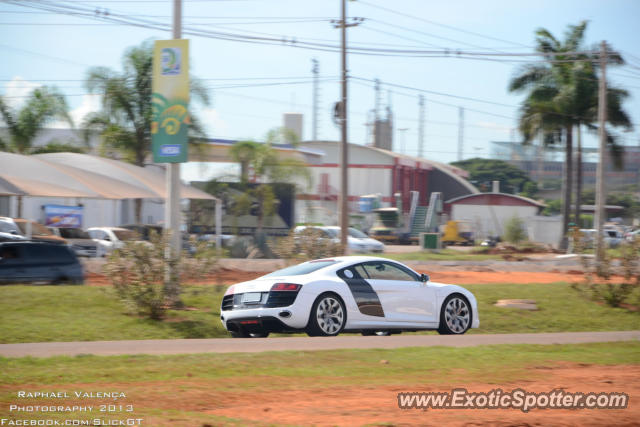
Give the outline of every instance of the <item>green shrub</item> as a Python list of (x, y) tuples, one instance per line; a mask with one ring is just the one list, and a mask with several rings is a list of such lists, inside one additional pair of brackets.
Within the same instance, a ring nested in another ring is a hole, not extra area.
[(510, 219), (509, 219), (505, 226), (505, 240), (510, 243), (517, 244), (526, 240), (527, 240), (527, 233), (525, 227), (524, 221), (517, 216), (514, 216)]
[[(131, 241), (126, 242), (123, 248), (114, 251), (109, 257), (104, 267), (105, 273), (110, 280), (117, 295), (130, 312), (156, 320), (162, 319), (170, 306), (175, 306), (174, 295), (170, 295), (167, 288), (163, 285), (166, 265), (165, 252), (168, 246), (168, 238), (152, 231), (149, 242)], [(178, 282), (201, 277), (213, 271), (217, 265), (216, 253), (208, 249), (205, 242), (197, 243), (192, 240), (191, 244), (196, 246), (195, 254), (190, 258), (186, 252), (176, 263), (176, 267)], [(179, 303), (179, 288), (176, 297)]]
[[(574, 230), (569, 237), (573, 240), (575, 253), (581, 254), (580, 258), (584, 273), (584, 282), (573, 285), (574, 289), (584, 292), (590, 295), (592, 299), (603, 302), (612, 307), (619, 307), (622, 303), (627, 302), (631, 295), (640, 291), (640, 242), (636, 241), (630, 242), (624, 242), (618, 247), (620, 266), (615, 268), (609, 251), (603, 251), (602, 261), (598, 263), (594, 257), (585, 254), (585, 245), (579, 230)], [(613, 283), (609, 280), (616, 273), (623, 276), (624, 280), (622, 283)]]

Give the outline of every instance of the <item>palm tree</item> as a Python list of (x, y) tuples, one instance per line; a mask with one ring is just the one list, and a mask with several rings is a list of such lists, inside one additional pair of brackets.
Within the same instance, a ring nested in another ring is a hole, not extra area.
[(246, 194), (242, 196), (242, 200), (236, 200), (237, 215), (246, 214), (252, 209), (246, 200), (247, 194), (256, 200), (257, 226), (256, 234), (260, 235), (262, 231), (264, 218), (272, 215), (275, 211), (275, 207), (278, 202), (271, 187), (263, 183), (291, 182), (300, 183), (302, 178), (309, 184), (310, 174), (304, 162), (293, 158), (280, 158), (277, 151), (272, 146), (276, 143), (285, 143), (295, 147), (299, 144), (295, 133), (285, 127), (268, 131), (266, 143), (260, 143), (250, 140), (237, 142), (230, 148), (229, 153), (232, 159), (240, 164), (240, 180), (242, 184), (247, 184), (254, 179), (259, 185), (253, 189), (245, 189)]
[(68, 106), (64, 97), (55, 87), (42, 87), (32, 90), (25, 105), (18, 111), (14, 111), (0, 95), (0, 114), (9, 132), (9, 142), (0, 140), (0, 146), (5, 150), (10, 150), (22, 154), (28, 154), (32, 152), (34, 139), (46, 124), (54, 120), (64, 120), (73, 128), (73, 122), (68, 112)]
[[(597, 114), (598, 81), (595, 62), (598, 56), (587, 53), (576, 53), (584, 50), (584, 36), (588, 22), (584, 21), (577, 25), (569, 27), (562, 42), (555, 38), (548, 30), (540, 29), (536, 31), (536, 50), (548, 63), (526, 65), (522, 72), (511, 80), (508, 90), (516, 92), (528, 92), (521, 108), (520, 117), (520, 129), (523, 134), (525, 143), (529, 143), (537, 135), (542, 135), (544, 144), (556, 144), (564, 142), (566, 150), (562, 201), (563, 231), (560, 246), (566, 247), (566, 237), (571, 210), (573, 171), (573, 139), (574, 127), (578, 126), (578, 137), (579, 171), (578, 186), (581, 190), (581, 127), (584, 125), (593, 130), (598, 128), (594, 124)], [(623, 90), (612, 88), (608, 93), (608, 99), (612, 99), (612, 104), (609, 109), (612, 114), (611, 124), (630, 126), (630, 122), (621, 107), (621, 102), (628, 95)], [(614, 64), (623, 63), (619, 54), (610, 54), (607, 62)], [(577, 213), (579, 218), (579, 197), (577, 197)], [(615, 147), (614, 141), (611, 137), (611, 146)]]
[[(123, 73), (118, 72), (105, 67), (94, 67), (89, 69), (85, 84), (90, 93), (99, 92), (102, 96), (102, 111), (90, 114), (85, 118), (84, 127), (87, 133), (97, 129), (102, 137), (101, 154), (108, 156), (120, 156), (125, 160), (138, 166), (144, 166), (151, 149), (153, 43), (149, 40), (139, 45), (128, 49), (123, 56)], [(207, 91), (198, 80), (191, 77), (191, 94), (206, 106), (210, 101)], [(205, 135), (198, 119), (191, 114), (190, 119), (190, 134), (201, 137)], [(137, 222), (141, 222), (141, 199), (136, 199), (135, 217)]]

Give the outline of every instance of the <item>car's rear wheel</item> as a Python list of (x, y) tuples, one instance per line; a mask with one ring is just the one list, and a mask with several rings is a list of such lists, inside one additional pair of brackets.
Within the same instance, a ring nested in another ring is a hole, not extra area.
[(439, 334), (464, 334), (471, 326), (472, 315), (470, 305), (467, 299), (463, 296), (459, 294), (453, 294), (446, 298), (442, 305), (440, 317), (440, 322), (438, 330)]
[(346, 324), (346, 310), (343, 302), (335, 293), (324, 293), (317, 298), (312, 307), (309, 320), (306, 331), (309, 336), (337, 336), (344, 328)]

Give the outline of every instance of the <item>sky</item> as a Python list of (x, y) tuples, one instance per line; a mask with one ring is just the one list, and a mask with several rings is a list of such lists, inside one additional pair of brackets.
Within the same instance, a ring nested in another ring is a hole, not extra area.
[[(419, 94), (425, 97), (424, 154), (429, 159), (445, 162), (457, 161), (460, 106), (464, 108), (463, 157), (491, 157), (490, 141), (521, 141), (517, 128), (518, 109), (524, 95), (509, 93), (508, 82), (532, 57), (501, 56), (462, 58), (450, 52), (532, 53), (535, 31), (542, 26), (561, 39), (568, 25), (589, 20), (586, 41), (589, 48), (604, 40), (622, 53), (628, 65), (609, 69), (608, 83), (627, 89), (631, 95), (624, 106), (636, 125), (633, 132), (621, 134), (621, 144), (640, 145), (640, 37), (636, 26), (640, 19), (640, 0), (543, 0), (526, 2), (499, 0), (452, 0), (447, 2), (426, 0), (359, 0), (347, 2), (348, 17), (365, 18), (356, 26), (348, 28), (348, 44), (369, 49), (424, 50), (442, 52), (428, 57), (362, 55), (348, 54), (349, 86), (349, 141), (362, 145), (371, 141), (367, 125), (371, 120), (375, 99), (373, 79), (381, 80), (381, 116), (385, 117), (388, 106), (394, 115), (394, 149), (414, 156), (418, 153)], [(303, 141), (312, 137), (312, 59), (319, 61), (318, 139), (340, 140), (339, 128), (332, 121), (333, 104), (340, 99), (340, 54), (332, 48), (340, 45), (340, 32), (331, 21), (339, 18), (340, 0), (183, 0), (183, 28), (191, 44), (191, 74), (203, 80), (213, 100), (209, 106), (192, 105), (211, 138), (264, 140), (268, 130), (281, 126), (284, 112), (304, 113)], [(122, 71), (121, 58), (126, 49), (151, 39), (171, 39), (171, 31), (107, 22), (101, 16), (119, 17), (171, 25), (172, 0), (38, 1), (0, 1), (0, 50), (3, 59), (0, 71), (0, 95), (17, 108), (34, 87), (53, 84), (66, 95), (77, 128), (87, 113), (100, 109), (100, 99), (84, 88), (84, 80), (90, 67), (102, 66)], [(202, 35), (220, 32), (278, 39), (268, 44), (207, 37)], [(209, 178), (213, 169), (183, 167), (183, 179)], [(26, 6), (56, 4), (64, 13), (54, 13)], [(330, 51), (305, 49), (299, 42), (315, 43)], [(88, 17), (69, 15), (76, 8), (95, 12)], [(596, 147), (596, 137), (586, 136), (585, 145)]]

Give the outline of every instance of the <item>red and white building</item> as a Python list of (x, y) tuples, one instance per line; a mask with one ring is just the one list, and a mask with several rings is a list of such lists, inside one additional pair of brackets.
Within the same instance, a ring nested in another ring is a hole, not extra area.
[(476, 238), (486, 238), (492, 236), (503, 236), (506, 223), (514, 217), (518, 217), (524, 221), (530, 240), (546, 243), (557, 243), (557, 237), (561, 231), (557, 230), (558, 219), (538, 216), (540, 212), (546, 205), (529, 198), (511, 194), (501, 193), (478, 193), (457, 197), (449, 200), (445, 199), (444, 210), (451, 220), (470, 222)]
[[(410, 191), (419, 191), (419, 206), (427, 206), (431, 192), (442, 192), (444, 200), (465, 195), (477, 193), (477, 189), (465, 179), (469, 174), (462, 169), (421, 158), (413, 157), (374, 147), (354, 144), (349, 144), (348, 161), (348, 197), (350, 212), (357, 213), (361, 196), (372, 195), (379, 195), (382, 207), (395, 206), (394, 193), (401, 193), (404, 211), (408, 211), (410, 204)], [(340, 143), (333, 141), (311, 141), (302, 143), (300, 148), (324, 154), (322, 160), (316, 164), (309, 164), (312, 174), (312, 186), (305, 191), (297, 194), (296, 213), (299, 221), (337, 222), (337, 200), (340, 187)]]

